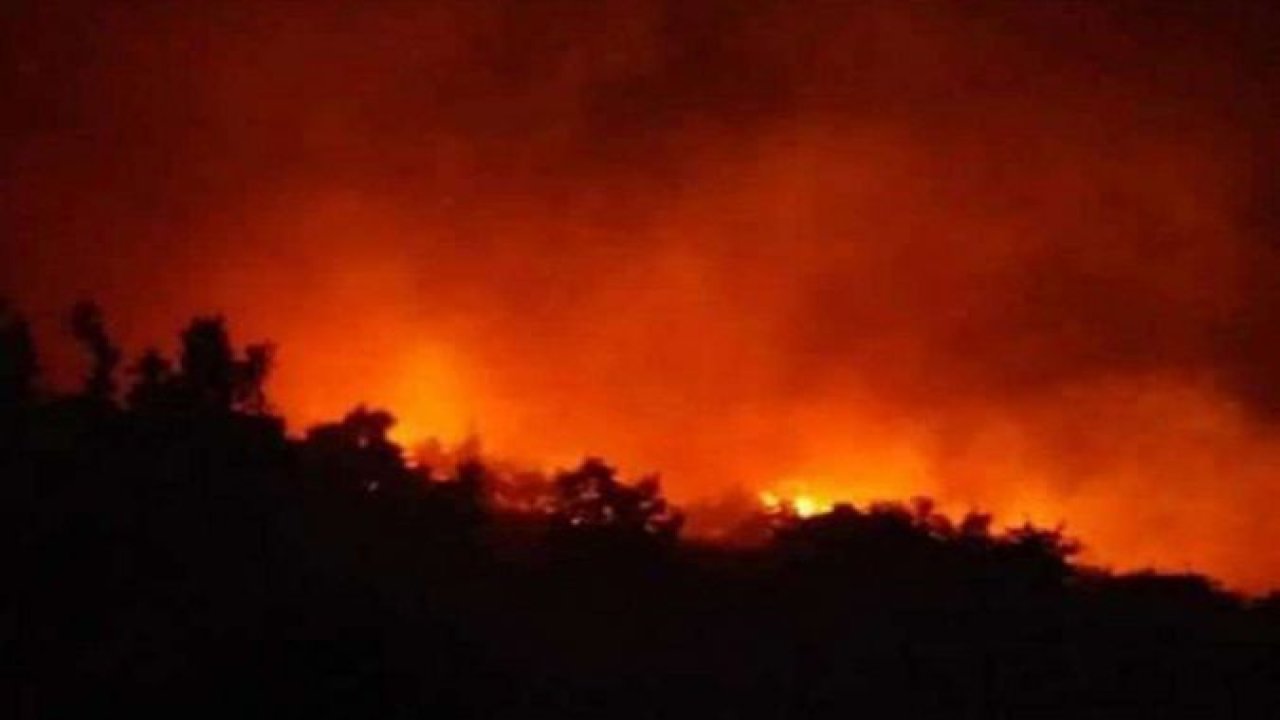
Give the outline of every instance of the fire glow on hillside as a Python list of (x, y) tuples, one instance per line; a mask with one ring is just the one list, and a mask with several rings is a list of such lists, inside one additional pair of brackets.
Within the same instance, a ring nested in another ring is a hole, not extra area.
[[(1277, 196), (1277, 11), (1266, 3), (1187, 3), (1155, 13), (1149, 3), (782, 2), (609, 0), (603, 2), (255, 3), (116, 5), (70, 1), (19, 4), (0, 44), (10, 109), (0, 121), (4, 202), (0, 204), (0, 287), (53, 338), (71, 301), (94, 297), (131, 351), (162, 340), (196, 312), (224, 312), (239, 338), (273, 340), (281, 351), (270, 394), (296, 430), (365, 402), (394, 412), (402, 444), (479, 435), (489, 451), (535, 467), (568, 466), (590, 452), (638, 473), (658, 469), (673, 500), (691, 508), (691, 528), (731, 509), (788, 502), (802, 515), (842, 502), (932, 496), (948, 513), (980, 508), (1007, 522), (1064, 523), (1097, 563), (1203, 569), (1243, 588), (1280, 582), (1280, 527), (1266, 511), (1280, 499), (1280, 310)], [(41, 358), (50, 375), (67, 380), (80, 371), (69, 351)]]

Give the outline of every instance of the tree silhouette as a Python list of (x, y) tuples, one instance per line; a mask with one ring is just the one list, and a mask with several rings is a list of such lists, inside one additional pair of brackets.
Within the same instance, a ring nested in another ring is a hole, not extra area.
[(610, 530), (633, 535), (646, 535), (667, 540), (675, 540), (683, 523), (683, 515), (671, 508), (661, 494), (660, 482), (656, 476), (646, 476), (634, 484), (623, 483), (617, 477), (617, 470), (598, 458), (586, 458), (578, 468), (558, 473), (554, 479), (553, 513), (558, 522), (569, 527), (587, 530)]
[(1046, 529), (1025, 522), (1023, 525), (1009, 530), (997, 548), (1000, 555), (1008, 563), (1003, 569), (1011, 575), (1027, 581), (1037, 588), (1058, 588), (1073, 574), (1069, 559), (1079, 552), (1081, 547), (1078, 542), (1066, 536), (1062, 528)]
[(195, 318), (183, 332), (181, 338), (181, 353), (179, 366), (185, 388), (196, 405), (218, 409), (231, 409), (235, 384), (235, 359), (233, 350), (222, 318), (218, 316)]
[(180, 335), (181, 351), (177, 368), (156, 349), (148, 349), (129, 370), (135, 381), (125, 396), (129, 406), (138, 409), (224, 413), (236, 412), (251, 415), (265, 415), (271, 411), (264, 388), (274, 362), (274, 348), (269, 344), (252, 344), (246, 347), (242, 357), (238, 357), (225, 326), (225, 320), (218, 315), (194, 318)]
[(240, 411), (252, 414), (262, 414), (271, 411), (265, 392), (265, 385), (274, 363), (274, 346), (263, 343), (246, 345), (243, 359), (237, 362), (234, 368), (232, 398), (233, 406)]
[(394, 417), (386, 411), (366, 408), (362, 405), (350, 411), (340, 422), (317, 425), (308, 431), (304, 446), (313, 465), (318, 471), (337, 482), (355, 481), (361, 491), (370, 493), (391, 494), (402, 493), (413, 480), (404, 464), (401, 447), (389, 439), (388, 432), (395, 423)]
[(28, 404), (34, 400), (36, 392), (36, 380), (39, 371), (35, 346), (28, 323), (23, 317), (8, 307), (7, 303), (0, 301), (0, 406), (20, 406)]
[(172, 365), (157, 349), (151, 348), (146, 350), (127, 371), (134, 379), (126, 395), (126, 404), (133, 409), (143, 411), (155, 411), (167, 408), (171, 409), (178, 403), (176, 382)]
[(116, 389), (114, 375), (121, 358), (121, 352), (114, 344), (107, 333), (100, 308), (93, 302), (83, 301), (76, 304), (70, 313), (69, 326), (73, 335), (86, 351), (91, 358), (91, 369), (85, 380), (83, 390), (85, 396), (98, 402), (109, 402), (113, 399)]

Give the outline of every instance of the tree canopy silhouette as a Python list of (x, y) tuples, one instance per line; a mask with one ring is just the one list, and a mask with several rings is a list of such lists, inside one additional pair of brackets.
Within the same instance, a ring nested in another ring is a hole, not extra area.
[(91, 362), (91, 368), (85, 380), (83, 391), (86, 397), (99, 402), (112, 402), (116, 391), (115, 373), (121, 359), (121, 352), (108, 335), (100, 308), (92, 302), (84, 301), (73, 306), (69, 320), (69, 326), (73, 335), (89, 355)]
[(656, 476), (647, 476), (630, 485), (618, 479), (617, 470), (598, 458), (587, 458), (577, 468), (559, 472), (554, 477), (553, 515), (562, 526), (583, 531), (604, 531), (641, 537), (646, 536), (668, 541), (675, 540), (683, 524), (683, 515), (668, 504), (661, 494), (660, 481)]
[(35, 397), (38, 367), (35, 347), (28, 322), (0, 299), (0, 406), (18, 406), (30, 403)]
[(142, 410), (177, 412), (238, 412), (255, 415), (266, 415), (270, 410), (265, 387), (274, 359), (274, 348), (268, 343), (246, 345), (242, 354), (235, 350), (221, 316), (196, 317), (182, 332), (180, 356), (176, 367), (156, 349), (148, 349), (129, 369), (135, 381), (126, 396), (130, 407)]

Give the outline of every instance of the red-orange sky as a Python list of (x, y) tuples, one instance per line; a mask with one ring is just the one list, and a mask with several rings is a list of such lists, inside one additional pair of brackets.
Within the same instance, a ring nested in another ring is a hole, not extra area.
[[(193, 312), (224, 311), (241, 340), (273, 339), (281, 348), (272, 394), (295, 427), (336, 416), (360, 400), (394, 409), (405, 440), (478, 432), (492, 451), (536, 463), (566, 463), (585, 452), (604, 454), (630, 471), (661, 470), (671, 494), (687, 503), (758, 489), (860, 500), (931, 493), (948, 509), (989, 508), (1006, 520), (1065, 521), (1099, 563), (1210, 571), (1237, 587), (1280, 586), (1280, 304), (1280, 112), (1280, 13), (1268, 2), (787, 2), (780, 0), (99, 3), (40, 0), (0, 9), (0, 62), (6, 110), (0, 120), (0, 287), (54, 337), (59, 313), (78, 297), (96, 297), (130, 348), (167, 340)], [(73, 373), (65, 343), (45, 353), (52, 375)]]

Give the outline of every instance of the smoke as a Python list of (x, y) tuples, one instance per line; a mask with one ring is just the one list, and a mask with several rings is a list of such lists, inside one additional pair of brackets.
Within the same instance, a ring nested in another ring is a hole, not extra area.
[[(4, 117), (0, 284), (52, 332), (59, 313), (80, 296), (97, 298), (129, 348), (162, 341), (194, 312), (224, 311), (242, 339), (270, 338), (282, 348), (273, 394), (295, 426), (334, 417), (361, 400), (394, 409), (406, 440), (479, 432), (495, 452), (551, 464), (598, 452), (635, 471), (659, 469), (677, 500), (692, 502), (738, 491), (791, 488), (834, 499), (933, 494), (951, 509), (991, 508), (1007, 520), (1065, 521), (1098, 562), (1207, 570), (1248, 588), (1277, 584), (1280, 561), (1261, 550), (1280, 540), (1263, 508), (1280, 497), (1276, 310), (1280, 312), (1275, 121), (1277, 12), (1266, 3), (861, 3), (645, 0), (509, 2), (431, 3), (18, 4), (6, 10), (2, 81), (12, 108)], [(66, 349), (45, 364), (75, 378)]]

